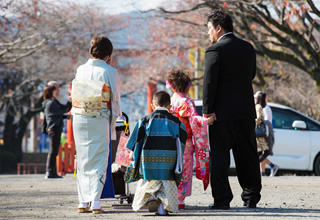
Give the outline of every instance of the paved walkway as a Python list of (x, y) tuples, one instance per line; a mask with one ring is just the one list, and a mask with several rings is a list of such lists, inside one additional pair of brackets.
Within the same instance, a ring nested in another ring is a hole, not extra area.
[[(236, 177), (230, 177), (231, 186), (234, 194), (234, 198), (231, 204), (231, 209), (227, 211), (208, 210), (208, 206), (212, 201), (211, 192), (210, 188), (204, 192), (200, 181), (194, 178), (193, 192), (192, 196), (186, 199), (186, 209), (177, 214), (166, 217), (156, 216), (144, 209), (136, 213), (132, 211), (131, 206), (125, 202), (121, 206), (119, 200), (115, 199), (106, 199), (101, 202), (107, 213), (99, 215), (94, 215), (90, 213), (78, 214), (76, 208), (78, 203), (77, 196), (76, 181), (70, 173), (62, 179), (56, 180), (46, 180), (43, 175), (0, 175), (0, 219), (111, 219), (153, 219), (157, 218), (168, 219), (235, 219), (299, 219), (320, 219), (320, 177), (284, 176), (271, 178), (267, 177), (263, 178), (262, 183), (263, 183), (262, 198), (256, 209), (243, 208), (240, 196), (241, 191)], [(130, 184), (131, 192), (134, 194), (135, 184)]]

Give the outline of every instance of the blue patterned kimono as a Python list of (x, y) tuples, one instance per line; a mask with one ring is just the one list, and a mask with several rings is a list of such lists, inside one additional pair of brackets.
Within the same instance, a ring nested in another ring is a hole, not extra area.
[(140, 166), (140, 172), (143, 176), (145, 180), (175, 180), (175, 168), (177, 157), (177, 153), (176, 138), (179, 137), (182, 148), (182, 155), (187, 137), (186, 129), (183, 123), (181, 123), (179, 119), (171, 114), (165, 108), (157, 108), (154, 112), (142, 118), (135, 127), (126, 145), (127, 148), (134, 151), (133, 159), (136, 167)]

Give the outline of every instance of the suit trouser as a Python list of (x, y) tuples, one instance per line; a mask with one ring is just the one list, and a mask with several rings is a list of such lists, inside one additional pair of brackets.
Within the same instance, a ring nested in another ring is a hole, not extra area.
[(47, 159), (46, 168), (47, 175), (55, 175), (57, 174), (56, 167), (56, 158), (59, 152), (60, 142), (61, 144), (61, 138), (62, 128), (53, 128), (48, 131), (48, 135), (50, 139), (50, 146)]
[(212, 191), (212, 195), (214, 199), (214, 206), (220, 206), (229, 205), (233, 197), (228, 178), (228, 174), (230, 163), (230, 149), (232, 149), (235, 161), (238, 179), (243, 191), (241, 195), (243, 201), (252, 204), (258, 203), (261, 197), (260, 193), (261, 189), (261, 180), (255, 133), (255, 120), (253, 119), (245, 120), (215, 121), (213, 125), (209, 127), (210, 149), (211, 147), (210, 156), (210, 165), (211, 175), (210, 179)]

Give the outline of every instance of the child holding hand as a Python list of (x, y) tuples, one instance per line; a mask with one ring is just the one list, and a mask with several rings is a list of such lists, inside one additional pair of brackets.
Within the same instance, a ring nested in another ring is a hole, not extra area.
[(167, 75), (166, 79), (167, 88), (171, 88), (174, 93), (171, 99), (171, 113), (175, 116), (179, 118), (182, 123), (186, 126), (187, 134), (187, 140), (183, 157), (183, 172), (181, 181), (178, 189), (179, 209), (184, 209), (185, 205), (184, 201), (187, 196), (191, 196), (192, 187), (193, 165), (193, 154), (195, 149), (196, 158), (196, 178), (203, 180), (204, 188), (205, 191), (209, 183), (209, 147), (207, 129), (207, 125), (212, 125), (215, 119), (213, 116), (209, 118), (205, 118), (197, 114), (194, 102), (192, 99), (187, 96), (191, 85), (191, 80), (184, 70), (178, 69), (172, 69)]

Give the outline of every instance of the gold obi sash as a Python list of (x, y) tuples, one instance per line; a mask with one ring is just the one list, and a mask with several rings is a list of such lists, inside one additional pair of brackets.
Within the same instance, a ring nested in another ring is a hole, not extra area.
[(108, 85), (101, 81), (91, 80), (82, 80), (74, 79), (72, 82), (72, 90), (71, 94), (72, 100), (72, 107), (71, 114), (80, 114), (85, 115), (91, 117), (96, 117), (100, 116), (101, 110), (104, 108), (111, 109), (110, 100), (111, 102), (111, 91)]

